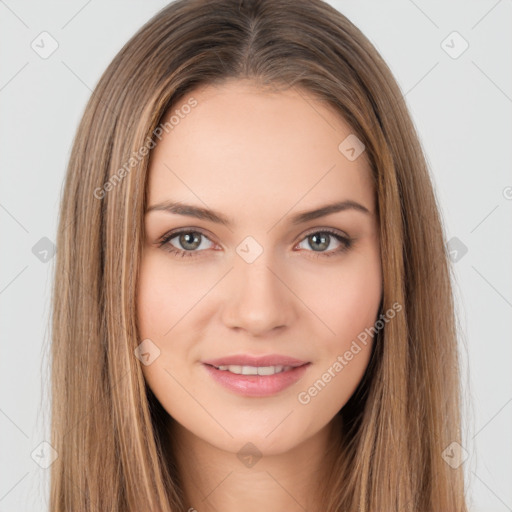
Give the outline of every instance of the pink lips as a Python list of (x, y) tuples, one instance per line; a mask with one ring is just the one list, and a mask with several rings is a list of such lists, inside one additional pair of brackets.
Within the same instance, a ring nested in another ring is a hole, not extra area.
[[(271, 396), (287, 388), (302, 378), (310, 363), (286, 356), (276, 355), (257, 356), (245, 355), (234, 355), (226, 357), (202, 362), (204, 367), (215, 381), (231, 391), (243, 396), (254, 397)], [(286, 366), (294, 368), (271, 375), (239, 375), (226, 370), (220, 370), (216, 367), (230, 365), (259, 367), (270, 366)]]
[(234, 355), (216, 359), (203, 361), (203, 363), (218, 367), (225, 365), (229, 365), (252, 366), (256, 367), (260, 366), (293, 366), (295, 367), (305, 365), (308, 362), (286, 356), (271, 354), (262, 356), (242, 355)]

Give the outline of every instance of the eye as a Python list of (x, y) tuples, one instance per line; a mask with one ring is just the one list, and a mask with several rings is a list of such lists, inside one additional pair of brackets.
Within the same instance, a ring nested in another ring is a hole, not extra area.
[[(184, 257), (190, 257), (197, 255), (193, 253), (202, 252), (195, 250), (199, 248), (205, 249), (202, 239), (210, 240), (202, 232), (188, 229), (170, 233), (163, 236), (158, 243), (158, 246), (174, 255)], [(170, 242), (177, 237), (177, 244), (184, 248), (177, 247)]]
[[(313, 251), (307, 251), (315, 253), (313, 257), (330, 257), (347, 251), (352, 245), (353, 239), (330, 229), (324, 229), (326, 230), (310, 232), (306, 237), (297, 247), (302, 243), (307, 242), (309, 246), (313, 248)], [(341, 244), (338, 248), (333, 249), (329, 251), (325, 251), (331, 244), (334, 240)]]
[[(213, 243), (205, 234), (198, 230), (186, 229), (165, 234), (158, 242), (158, 246), (178, 257), (194, 257), (205, 250), (212, 247), (204, 247), (204, 241), (207, 240)], [(342, 253), (348, 250), (352, 245), (353, 239), (339, 233), (330, 229), (323, 229), (325, 230), (310, 232), (296, 247), (307, 241), (313, 250), (308, 252), (316, 253), (314, 257), (326, 256), (327, 257)], [(324, 250), (330, 247), (333, 240), (337, 241), (340, 245), (336, 248), (329, 251)], [(171, 242), (175, 239), (178, 247)]]

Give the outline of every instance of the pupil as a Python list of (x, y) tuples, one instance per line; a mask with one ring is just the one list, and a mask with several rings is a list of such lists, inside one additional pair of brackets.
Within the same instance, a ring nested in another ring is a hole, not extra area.
[[(199, 247), (199, 236), (198, 234), (188, 233), (184, 233), (186, 234), (182, 234), (180, 238), (181, 238), (180, 243), (182, 243), (183, 247), (186, 247), (190, 249)], [(187, 247), (187, 243), (192, 245), (192, 247)]]
[(320, 239), (321, 241), (319, 242), (321, 246), (322, 245), (321, 249), (326, 249), (328, 246), (329, 245), (327, 241), (328, 239), (328, 235), (324, 234), (318, 235), (319, 234), (316, 234), (311, 236), (311, 237), (314, 241), (314, 243), (317, 243)]

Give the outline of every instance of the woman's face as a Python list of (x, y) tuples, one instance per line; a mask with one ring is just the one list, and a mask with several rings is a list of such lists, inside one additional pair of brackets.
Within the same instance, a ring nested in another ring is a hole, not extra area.
[[(138, 288), (138, 313), (143, 369), (147, 383), (166, 411), (188, 433), (217, 447), (235, 453), (249, 441), (264, 455), (287, 451), (324, 429), (352, 395), (366, 370), (373, 340), (362, 334), (376, 322), (382, 289), (377, 217), (370, 171), (361, 146), (341, 117), (304, 91), (266, 92), (249, 82), (231, 81), (220, 86), (199, 88), (176, 105), (166, 119), (171, 121), (152, 154), (148, 182), (148, 206), (145, 218), (145, 243)], [(312, 213), (334, 204), (341, 204), (340, 208)]]

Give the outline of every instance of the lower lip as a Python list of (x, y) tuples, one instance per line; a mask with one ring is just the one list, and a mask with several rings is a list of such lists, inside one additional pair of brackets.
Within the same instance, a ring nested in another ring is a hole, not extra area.
[(232, 373), (227, 370), (220, 370), (213, 366), (204, 364), (203, 365), (209, 373), (212, 378), (228, 389), (240, 395), (254, 397), (262, 397), (274, 395), (292, 385), (302, 378), (310, 363), (286, 371), (271, 375), (264, 376), (256, 375), (241, 375)]

